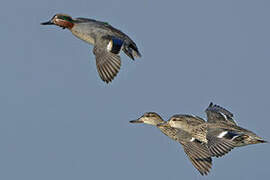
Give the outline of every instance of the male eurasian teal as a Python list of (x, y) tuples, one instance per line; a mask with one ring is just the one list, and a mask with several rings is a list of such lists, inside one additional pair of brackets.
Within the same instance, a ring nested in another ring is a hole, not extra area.
[(186, 131), (191, 134), (193, 138), (207, 144), (207, 145), (212, 156), (220, 157), (224, 155), (230, 151), (235, 147), (245, 146), (250, 144), (265, 143), (266, 141), (261, 138), (254, 133), (248, 130), (238, 126), (233, 119), (233, 114), (224, 108), (217, 105), (213, 105), (211, 102), (209, 106), (205, 111), (207, 115), (207, 122), (200, 118), (194, 116), (184, 115), (179, 115), (178, 117), (172, 118), (166, 123), (162, 124), (164, 125), (166, 124), (172, 127), (180, 129)]
[(143, 115), (139, 119), (130, 121), (130, 123), (143, 123), (152, 125), (157, 127), (166, 135), (172, 139), (180, 143), (183, 147), (185, 152), (194, 166), (201, 174), (202, 175), (207, 175), (211, 169), (212, 165), (212, 161), (209, 150), (208, 150), (206, 145), (197, 140), (196, 140), (188, 133), (180, 129), (169, 127), (171, 126), (162, 125), (164, 126), (158, 126), (166, 122), (156, 113), (152, 112), (148, 112)]
[(41, 23), (43, 25), (56, 25), (62, 27), (63, 29), (67, 28), (78, 38), (90, 44), (94, 45), (93, 52), (96, 58), (96, 63), (98, 72), (102, 80), (108, 83), (116, 76), (121, 66), (120, 51), (123, 50), (125, 54), (134, 60), (134, 57), (142, 57), (135, 43), (124, 33), (108, 24), (108, 23), (86, 18), (72, 18), (68, 15), (64, 14), (56, 14), (50, 21)]

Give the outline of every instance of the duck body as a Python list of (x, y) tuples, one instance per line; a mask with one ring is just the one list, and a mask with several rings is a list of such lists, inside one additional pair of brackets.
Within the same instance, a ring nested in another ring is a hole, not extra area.
[(247, 145), (261, 143), (261, 138), (251, 131), (248, 130), (238, 126), (230, 125), (227, 124), (222, 122), (218, 123), (210, 123), (206, 122), (203, 124), (201, 124), (192, 128), (187, 131), (192, 134), (194, 138), (195, 138), (205, 143), (209, 143), (207, 137), (212, 135), (208, 135), (211, 131), (213, 135), (214, 131), (218, 137), (222, 138), (227, 138), (232, 140), (235, 147), (245, 146)]
[(119, 41), (119, 42), (122, 41), (123, 45), (123, 50), (130, 58), (134, 60), (134, 57), (139, 57), (141, 56), (136, 45), (129, 36), (128, 36), (121, 31), (108, 24), (107, 22), (98, 21), (93, 19), (83, 18), (75, 18), (74, 21), (74, 25), (70, 30), (74, 36), (75, 35), (78, 38), (90, 44), (95, 45), (96, 43), (97, 42), (102, 41), (113, 38)]
[(98, 72), (102, 80), (108, 83), (112, 81), (119, 71), (121, 66), (121, 59), (119, 54), (122, 51), (133, 60), (138, 57), (142, 57), (135, 43), (131, 38), (121, 31), (117, 29), (105, 22), (99, 21), (93, 19), (83, 18), (72, 18), (68, 15), (64, 14), (56, 14), (51, 20), (40, 24), (45, 25), (56, 25), (60, 27), (69, 29), (73, 35), (89, 44), (94, 45), (93, 52), (96, 58), (96, 63)]
[(89, 44), (94, 45), (96, 40), (98, 32), (100, 34), (105, 34), (104, 30), (102, 28), (98, 28), (97, 30), (97, 26), (89, 19), (87, 23), (79, 22), (81, 23), (76, 23), (72, 29), (70, 29), (73, 35)]

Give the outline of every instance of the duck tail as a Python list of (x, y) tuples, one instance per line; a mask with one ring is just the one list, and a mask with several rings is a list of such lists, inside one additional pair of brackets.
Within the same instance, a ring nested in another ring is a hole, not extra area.
[(262, 139), (261, 137), (257, 136), (252, 136), (254, 137), (251, 136), (249, 137), (245, 140), (249, 142), (249, 144), (254, 144), (265, 143), (269, 143), (267, 141)]
[(251, 134), (239, 134), (235, 136), (232, 136), (234, 137), (230, 139), (235, 143), (235, 145), (239, 147), (239, 146), (243, 146), (251, 144), (266, 143), (268, 142), (264, 140), (260, 137), (253, 133)]
[(256, 144), (259, 143), (268, 143), (268, 141), (264, 140), (261, 138), (256, 138), (255, 140)]
[(123, 49), (124, 53), (128, 56), (129, 56), (133, 61), (135, 56), (137, 58), (141, 57), (141, 55), (135, 43), (133, 42), (129, 42), (131, 43), (125, 43)]

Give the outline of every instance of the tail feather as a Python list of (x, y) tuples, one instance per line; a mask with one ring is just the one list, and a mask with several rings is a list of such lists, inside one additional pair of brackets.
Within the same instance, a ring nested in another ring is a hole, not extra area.
[(257, 139), (255, 140), (259, 143), (268, 143), (268, 141), (261, 139)]
[(240, 135), (232, 140), (235, 142), (236, 146), (242, 146), (251, 144), (266, 143), (268, 142), (259, 137), (255, 135), (253, 136), (246, 135), (244, 134), (245, 135)]
[(136, 45), (131, 43), (132, 44), (125, 44), (123, 48), (124, 53), (128, 56), (129, 56), (133, 61), (135, 56), (137, 58), (141, 57), (141, 55)]

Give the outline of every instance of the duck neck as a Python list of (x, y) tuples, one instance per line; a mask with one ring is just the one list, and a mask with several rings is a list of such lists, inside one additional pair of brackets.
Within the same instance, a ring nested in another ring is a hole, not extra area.
[(163, 119), (159, 118), (160, 119), (155, 119), (148, 121), (144, 122), (147, 124), (154, 125), (152, 126), (157, 126), (157, 125), (162, 123), (165, 122)]

